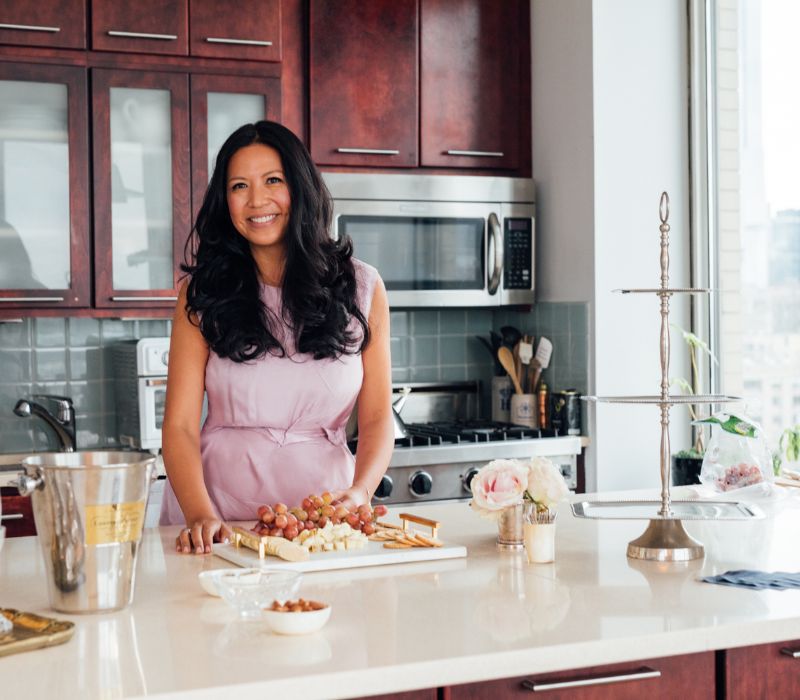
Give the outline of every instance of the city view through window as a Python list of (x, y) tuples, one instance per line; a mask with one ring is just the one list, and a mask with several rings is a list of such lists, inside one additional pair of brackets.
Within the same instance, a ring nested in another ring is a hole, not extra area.
[[(741, 386), (749, 415), (762, 425), (774, 450), (784, 429), (800, 422), (800, 129), (800, 92), (795, 87), (800, 64), (800, 49), (795, 30), (800, 24), (800, 3), (795, 0), (740, 0), (737, 7), (739, 192), (737, 197), (740, 244), (740, 322), (737, 330), (740, 343), (722, 344), (721, 363), (729, 359), (741, 362)], [(724, 207), (726, 194), (720, 188), (720, 198)], [(719, 132), (721, 146), (725, 135)]]

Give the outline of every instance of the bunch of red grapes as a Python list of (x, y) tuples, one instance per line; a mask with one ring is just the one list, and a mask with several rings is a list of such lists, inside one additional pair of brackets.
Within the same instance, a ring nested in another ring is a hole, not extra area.
[(374, 518), (386, 515), (388, 509), (383, 505), (377, 505), (373, 508), (368, 504), (362, 504), (352, 511), (344, 504), (326, 491), (321, 496), (310, 495), (302, 501), (301, 505), (290, 508), (281, 502), (272, 506), (263, 504), (257, 511), (259, 520), (252, 530), (258, 534), (284, 538), (292, 540), (302, 531), (325, 527), (328, 522), (334, 524), (347, 523), (355, 530), (359, 530), (368, 536), (375, 532)]

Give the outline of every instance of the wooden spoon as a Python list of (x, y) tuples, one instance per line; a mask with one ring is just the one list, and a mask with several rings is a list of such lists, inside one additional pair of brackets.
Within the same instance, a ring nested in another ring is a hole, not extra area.
[(515, 369), (514, 357), (511, 350), (504, 346), (503, 346), (498, 349), (498, 360), (510, 377), (515, 388), (516, 394), (523, 394), (523, 392), (516, 374)]

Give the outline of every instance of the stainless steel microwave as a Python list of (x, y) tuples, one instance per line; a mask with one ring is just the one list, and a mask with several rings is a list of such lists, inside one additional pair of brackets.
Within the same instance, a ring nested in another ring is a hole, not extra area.
[(535, 292), (535, 213), (533, 180), (514, 178), (394, 174), (324, 173), (324, 178), (334, 200), (334, 236), (349, 235), (354, 245), (354, 256), (378, 268), (387, 289), (390, 307), (490, 307), (533, 303)]

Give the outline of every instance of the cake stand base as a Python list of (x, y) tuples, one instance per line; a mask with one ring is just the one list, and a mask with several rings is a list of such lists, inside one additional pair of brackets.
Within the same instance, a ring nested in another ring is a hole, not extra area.
[(656, 561), (685, 561), (703, 558), (704, 552), (703, 545), (691, 537), (684, 529), (681, 521), (676, 519), (665, 519), (663, 520), (651, 520), (645, 532), (639, 537), (628, 544), (627, 551), (627, 556), (631, 558)]

